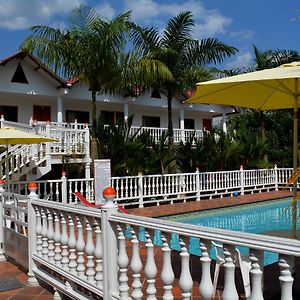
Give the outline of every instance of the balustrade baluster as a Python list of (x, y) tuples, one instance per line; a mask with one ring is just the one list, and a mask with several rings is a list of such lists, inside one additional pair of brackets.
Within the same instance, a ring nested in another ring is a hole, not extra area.
[(139, 242), (137, 238), (138, 232), (139, 229), (137, 227), (134, 231), (133, 227), (131, 230), (132, 238), (131, 242), (132, 244), (132, 255), (130, 267), (132, 271), (133, 275), (133, 280), (132, 285), (133, 289), (132, 294), (132, 298), (136, 300), (142, 299), (143, 295), (142, 290), (142, 284), (140, 279), (141, 275), (140, 273), (142, 269), (142, 264), (139, 251)]
[(60, 239), (61, 241), (60, 226), (60, 213), (57, 211), (55, 211), (54, 218), (55, 229), (54, 233), (55, 251), (54, 249), (55, 254), (54, 259), (55, 263), (57, 266), (61, 266), (61, 258), (62, 260), (61, 251), (61, 246)]
[(42, 234), (41, 236), (42, 230), (42, 226), (41, 213), (38, 207), (35, 208), (36, 216), (36, 252), (38, 256), (42, 256)]
[(91, 187), (91, 191), (90, 196), (91, 202), (94, 202), (94, 181), (90, 182)]
[(70, 273), (77, 275), (76, 268), (77, 268), (76, 255), (76, 245), (75, 228), (75, 224), (74, 224), (76, 217), (76, 216), (72, 214), (70, 215), (69, 216), (69, 237), (68, 241), (69, 251), (69, 261), (68, 265)]
[(224, 280), (224, 289), (222, 295), (222, 300), (238, 300), (239, 298), (236, 288), (235, 281), (235, 266), (233, 260), (232, 254), (234, 251), (233, 247), (230, 245), (223, 245), (225, 260), (224, 267), (225, 271)]
[(77, 252), (77, 273), (79, 278), (84, 279), (85, 279), (85, 274), (84, 255), (85, 243), (83, 233), (83, 225), (85, 222), (85, 220), (83, 216), (79, 216), (78, 220), (77, 221), (77, 231), (78, 233), (76, 246)]
[(119, 279), (119, 286), (120, 298), (121, 300), (125, 300), (129, 299), (129, 293), (128, 278), (127, 274), (129, 261), (128, 256), (126, 250), (126, 239), (124, 235), (123, 230), (125, 231), (125, 229), (120, 226), (117, 227), (118, 233), (118, 258), (117, 258), (119, 269), (120, 274)]
[(264, 300), (264, 299), (262, 291), (262, 279), (263, 273), (260, 268), (259, 261), (255, 254), (253, 252), (255, 251), (250, 251), (252, 252), (250, 256), (251, 266), (250, 274), (251, 278), (251, 294), (249, 300)]
[(87, 218), (87, 226), (86, 224), (87, 237), (85, 249), (86, 255), (87, 253), (86, 273), (87, 281), (92, 284), (96, 283), (95, 282), (95, 277), (94, 279), (95, 273), (94, 255), (95, 245), (94, 247), (93, 236), (93, 231), (92, 226), (94, 222), (92, 218)]
[(47, 224), (47, 211), (46, 209), (42, 209), (41, 213), (42, 217), (42, 229), (41, 233), (42, 237), (42, 255), (44, 259), (48, 260), (48, 251), (49, 253), (48, 246), (48, 240), (47, 235), (48, 231)]
[(281, 300), (291, 300), (293, 299), (292, 294), (292, 288), (294, 279), (293, 278), (291, 274), (291, 270), (290, 269), (292, 264), (292, 258), (287, 256), (281, 255), (278, 263), (280, 270), (280, 274), (279, 278), (281, 286)]
[(174, 298), (172, 292), (173, 283), (175, 278), (171, 262), (171, 250), (169, 246), (170, 236), (169, 234), (162, 234), (161, 238), (163, 243), (162, 251), (163, 253), (163, 264), (161, 273), (161, 277), (163, 284), (164, 291), (163, 300), (173, 300)]
[(103, 257), (102, 235), (100, 227), (101, 223), (101, 219), (96, 219), (95, 222), (95, 234), (96, 238), (95, 249), (94, 253), (96, 260), (96, 265), (95, 269), (96, 273), (95, 274), (95, 278), (96, 286), (99, 287), (103, 287), (103, 262), (102, 255)]
[(155, 177), (151, 177), (151, 190), (152, 190), (151, 194), (154, 195), (156, 190), (155, 179)]
[(68, 254), (69, 256), (68, 245), (68, 238), (67, 227), (67, 223), (66, 221), (68, 217), (67, 213), (63, 212), (61, 216), (61, 224), (62, 228), (61, 237), (62, 252), (61, 253), (62, 257), (61, 264), (63, 269), (68, 270), (68, 265), (69, 261)]
[(133, 195), (133, 180), (135, 179), (130, 179), (130, 183), (129, 196), (132, 197)]
[(52, 202), (53, 198), (53, 184), (51, 181), (50, 185), (49, 190), (50, 188), (49, 194), (50, 192), (50, 196), (49, 200), (51, 200)]
[(189, 237), (184, 237), (184, 240), (180, 240), (181, 252), (180, 251), (181, 263), (181, 271), (179, 281), (179, 285), (182, 291), (182, 298), (183, 300), (187, 300), (191, 299), (192, 293), (193, 284), (193, 280), (190, 271), (189, 262), (190, 258), (190, 254), (188, 252), (186, 245), (188, 245), (189, 241)]
[(203, 239), (201, 239), (200, 247), (201, 251), (201, 255), (200, 259), (202, 271), (201, 273), (202, 273), (200, 282), (199, 287), (200, 294), (204, 300), (211, 300), (214, 294), (214, 289), (211, 277), (211, 259), (209, 255), (211, 246), (211, 242)]
[[(81, 181), (80, 184), (80, 192), (83, 196), (84, 192), (83, 181)], [(76, 202), (76, 204), (77, 204), (77, 203)]]
[(146, 290), (147, 296), (147, 300), (156, 300), (156, 293), (155, 280), (157, 273), (157, 269), (154, 258), (154, 244), (152, 243), (153, 235), (154, 237), (154, 233), (153, 231), (149, 231), (145, 233), (146, 240), (146, 244), (145, 244), (147, 251), (147, 258), (146, 262), (145, 269), (144, 271), (147, 279), (147, 285), (148, 285)]
[(152, 177), (148, 177), (148, 181), (147, 179), (148, 183), (148, 195), (151, 195), (152, 179)]
[(128, 198), (128, 178), (125, 178), (125, 198)]
[(120, 182), (120, 194), (121, 192), (120, 197), (123, 198), (124, 198), (124, 181), (121, 177)]
[(59, 201), (60, 197), (59, 187), (58, 183), (55, 183), (56, 190), (55, 188), (56, 191), (55, 192), (56, 201)]
[(73, 192), (72, 191), (72, 182), (68, 182), (68, 187), (69, 185), (68, 190), (68, 203), (72, 203), (73, 202), (72, 199)]
[(54, 232), (53, 219), (52, 215), (53, 211), (49, 211), (48, 216), (48, 232), (47, 236), (48, 240), (48, 250), (49, 250), (48, 254), (48, 258), (50, 263), (55, 263), (54, 257), (55, 255), (54, 248), (55, 250), (54, 243)]

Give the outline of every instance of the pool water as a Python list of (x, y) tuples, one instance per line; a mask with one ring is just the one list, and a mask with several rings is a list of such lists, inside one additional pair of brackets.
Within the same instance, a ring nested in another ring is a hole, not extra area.
[[(287, 208), (290, 203), (290, 199), (285, 198), (285, 199), (274, 200), (261, 203), (250, 204), (221, 209), (216, 209), (207, 211), (184, 214), (168, 217), (164, 217), (164, 219), (184, 223), (231, 230), (259, 234), (267, 231), (280, 230), (288, 230), (292, 228), (291, 214), (287, 212)], [(196, 255), (200, 255), (199, 244), (199, 240), (191, 238), (190, 252)], [(265, 252), (265, 257), (264, 264), (267, 265), (272, 263), (278, 260), (278, 255), (274, 253)], [(178, 248), (178, 237), (173, 236), (171, 244), (173, 248)], [(247, 250), (239, 246), (240, 251), (245, 253)], [(214, 249), (212, 249), (211, 255), (214, 259)]]

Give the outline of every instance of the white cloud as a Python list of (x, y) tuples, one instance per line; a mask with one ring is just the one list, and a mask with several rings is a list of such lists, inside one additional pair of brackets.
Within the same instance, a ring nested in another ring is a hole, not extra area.
[(0, 0), (0, 27), (13, 30), (18, 29), (26, 29), (31, 26), (36, 25), (43, 25), (50, 21), (54, 16), (59, 15), (63, 15), (67, 14), (75, 7), (85, 2), (85, 0), (53, 0), (49, 1), (39, 0), (8, 0)]
[(125, 10), (132, 10), (132, 16), (135, 22), (142, 22), (148, 25), (157, 26), (162, 24), (161, 18), (165, 18), (168, 19), (183, 11), (191, 11), (196, 24), (194, 34), (196, 38), (210, 37), (221, 33), (225, 33), (226, 26), (230, 24), (232, 20), (230, 18), (223, 16), (217, 9), (210, 10), (205, 7), (201, 1), (189, 0), (185, 2), (164, 4), (151, 0), (125, 0)]
[(217, 34), (223, 34), (226, 32), (225, 27), (231, 23), (231, 19), (225, 17), (221, 15), (217, 12), (210, 12), (212, 13), (206, 15), (202, 17), (203, 21), (196, 24), (195, 29), (195, 35), (198, 39), (206, 37), (212, 37), (216, 35)]
[(110, 20), (111, 19), (115, 16), (115, 11), (113, 7), (108, 3), (107, 2), (102, 4), (101, 4), (95, 7), (95, 9), (99, 11), (100, 15), (105, 18)]
[(250, 39), (253, 37), (254, 33), (252, 30), (242, 30), (240, 31), (234, 31), (229, 34), (229, 36), (233, 38)]
[(246, 52), (244, 53), (238, 54), (234, 56), (232, 61), (226, 64), (225, 67), (227, 69), (245, 68), (246, 68), (250, 66), (253, 59), (252, 55), (250, 52)]

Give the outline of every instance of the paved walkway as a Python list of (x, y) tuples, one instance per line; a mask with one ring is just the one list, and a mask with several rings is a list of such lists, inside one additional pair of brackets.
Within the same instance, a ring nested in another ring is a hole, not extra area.
[[(251, 194), (236, 197), (222, 198), (207, 200), (202, 200), (197, 202), (179, 203), (171, 205), (164, 205), (152, 207), (148, 207), (139, 209), (131, 209), (130, 213), (151, 217), (156, 217), (164, 215), (171, 215), (193, 211), (204, 210), (250, 203), (291, 196), (291, 192), (283, 192), (275, 192)], [(21, 268), (9, 261), (5, 262), (0, 262), (0, 278), (15, 278), (25, 285), (23, 288), (13, 290), (5, 292), (0, 292), (0, 300), (48, 300), (53, 299), (53, 295), (50, 289), (39, 287), (31, 287), (27, 286), (27, 271)], [(199, 265), (199, 257), (191, 255), (191, 270), (194, 281), (193, 295), (193, 299), (200, 299), (198, 283), (201, 273), (201, 269)], [(279, 284), (277, 275), (277, 279), (271, 278), (273, 276), (265, 276), (267, 281), (273, 280), (264, 286), (272, 286), (273, 290), (269, 293), (273, 296), (268, 297), (266, 294), (264, 299), (280, 299), (279, 286), (276, 288), (277, 292), (275, 294), (275, 282)], [(175, 252), (172, 256), (172, 264), (176, 276), (175, 283), (177, 282), (180, 274), (180, 257)], [(162, 259), (161, 250), (157, 248), (155, 257), (158, 270), (162, 268)], [(181, 293), (179, 288), (174, 288), (172, 291), (176, 300), (181, 298)], [(272, 265), (268, 274), (277, 274), (279, 271), (277, 265)], [(158, 299), (162, 299), (160, 295), (162, 295), (162, 282), (158, 281)], [(143, 246), (141, 249), (141, 258), (145, 263), (146, 257), (146, 251)], [(220, 300), (222, 295), (218, 292), (214, 300)], [(238, 279), (238, 289), (242, 294), (241, 286)], [(146, 283), (143, 279), (143, 289), (146, 289)], [(128, 254), (130, 258), (131, 253), (131, 249), (129, 249)], [(222, 285), (218, 287), (222, 290)], [(244, 299), (242, 296), (240, 299)]]
[(27, 270), (23, 269), (22, 267), (18, 266), (11, 261), (7, 261), (3, 262), (0, 262), (0, 279), (7, 278), (14, 278), (16, 279), (25, 286), (22, 288), (16, 289), (3, 292), (0, 292), (0, 300), (49, 300), (53, 299), (53, 293), (48, 290), (40, 286), (34, 287), (27, 286), (27, 282), (28, 278), (27, 274)]
[(178, 203), (166, 205), (155, 206), (140, 208), (132, 209), (128, 209), (131, 214), (136, 214), (141, 216), (150, 217), (156, 217), (173, 215), (191, 212), (227, 207), (245, 204), (259, 202), (268, 200), (288, 197), (292, 197), (292, 193), (288, 191), (273, 191), (266, 193), (260, 193), (248, 194), (241, 196), (233, 197), (219, 198), (197, 201), (192, 201), (185, 203)]

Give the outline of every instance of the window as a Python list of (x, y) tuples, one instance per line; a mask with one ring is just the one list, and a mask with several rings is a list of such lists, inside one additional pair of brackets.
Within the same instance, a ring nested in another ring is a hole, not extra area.
[(185, 129), (195, 129), (195, 123), (194, 119), (184, 119), (184, 125)]
[(49, 106), (42, 106), (34, 105), (33, 108), (33, 119), (39, 121), (51, 121), (51, 107)]
[(151, 98), (161, 98), (160, 92), (156, 89), (153, 89), (151, 94)]
[(19, 63), (13, 76), (11, 80), (11, 82), (17, 83), (21, 83), (28, 84), (28, 81), (22, 67), (20, 63)]
[(4, 115), (5, 120), (16, 122), (18, 122), (18, 107), (14, 106), (7, 106), (1, 105), (0, 108), (0, 116), (3, 115)]
[(89, 123), (89, 112), (85, 111), (80, 111), (66, 110), (66, 122), (71, 123), (75, 122), (75, 118), (76, 119), (78, 123)]
[(148, 116), (142, 116), (142, 125), (145, 127), (155, 127), (160, 128), (160, 117)]
[(205, 130), (210, 131), (212, 127), (212, 123), (211, 119), (203, 119), (203, 130)]
[(109, 111), (101, 111), (101, 116), (105, 117), (104, 118), (104, 123), (110, 125), (115, 125), (119, 119), (124, 119), (124, 114), (123, 112)]

